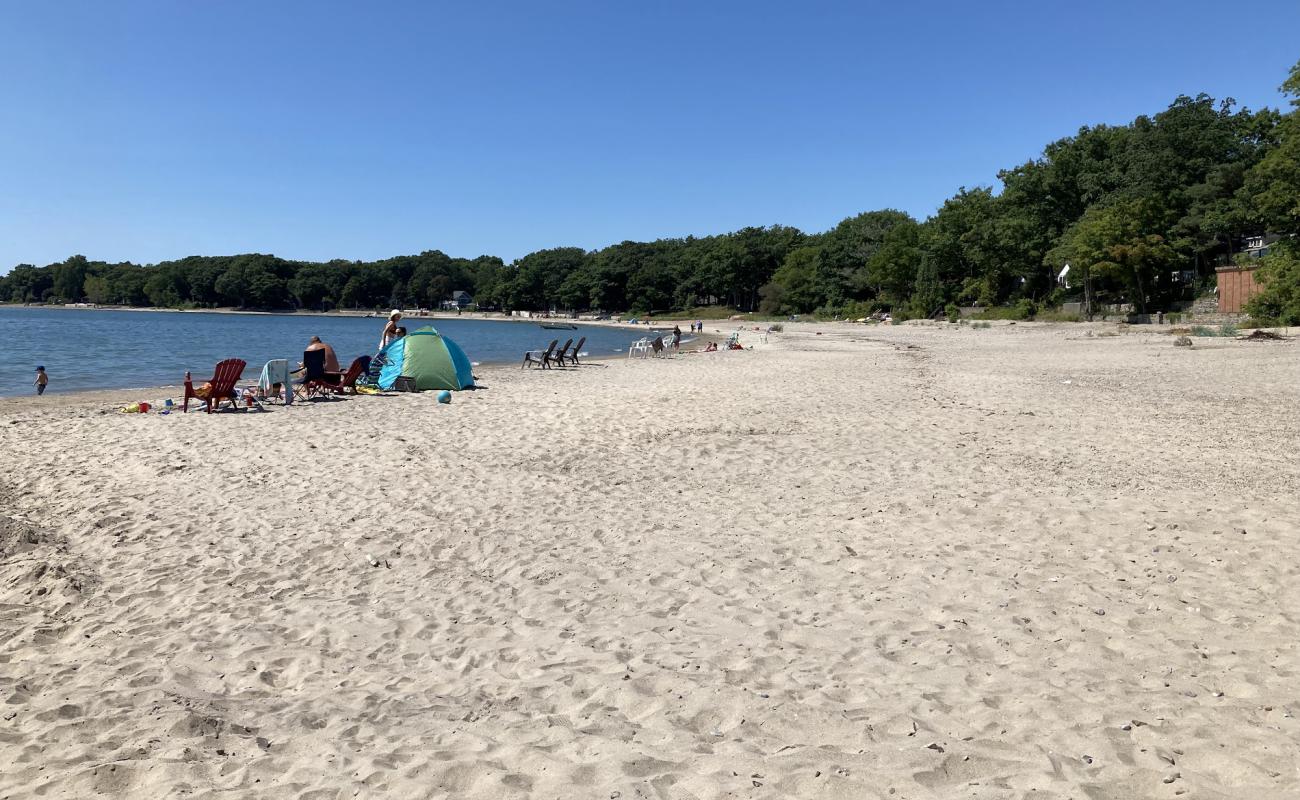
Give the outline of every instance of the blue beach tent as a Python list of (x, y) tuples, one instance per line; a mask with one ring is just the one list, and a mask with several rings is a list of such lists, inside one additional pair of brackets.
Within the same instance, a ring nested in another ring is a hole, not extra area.
[(384, 361), (377, 381), (380, 389), (391, 390), (399, 378), (412, 378), (415, 390), (460, 390), (474, 386), (470, 360), (455, 342), (441, 335), (433, 327), (424, 327), (391, 342), (381, 351)]

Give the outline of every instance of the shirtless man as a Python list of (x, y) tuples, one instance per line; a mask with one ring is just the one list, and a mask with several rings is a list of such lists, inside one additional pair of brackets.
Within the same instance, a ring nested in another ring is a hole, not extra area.
[(337, 356), (333, 348), (329, 344), (322, 342), (319, 336), (313, 336), (305, 350), (308, 351), (323, 350), (325, 353), (325, 371), (331, 373), (336, 373), (341, 372)]

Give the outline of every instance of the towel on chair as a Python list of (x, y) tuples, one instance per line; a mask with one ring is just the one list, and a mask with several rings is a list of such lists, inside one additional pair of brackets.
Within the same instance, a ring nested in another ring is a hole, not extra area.
[(292, 403), (293, 393), (289, 363), (288, 359), (277, 359), (266, 362), (258, 382), (259, 389), (269, 397), (274, 384), (279, 384), (284, 392), (284, 400), (287, 405)]

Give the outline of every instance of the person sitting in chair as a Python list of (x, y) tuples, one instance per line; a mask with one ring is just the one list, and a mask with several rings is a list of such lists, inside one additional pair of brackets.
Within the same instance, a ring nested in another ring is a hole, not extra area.
[(339, 362), (336, 354), (332, 346), (322, 341), (319, 336), (312, 336), (308, 346), (304, 350), (310, 352), (310, 351), (323, 350), (325, 353), (325, 371), (331, 373), (336, 373), (340, 372)]

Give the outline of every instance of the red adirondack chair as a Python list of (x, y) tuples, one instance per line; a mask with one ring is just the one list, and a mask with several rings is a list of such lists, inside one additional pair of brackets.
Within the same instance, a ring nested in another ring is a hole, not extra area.
[(201, 398), (195, 391), (190, 373), (186, 371), (182, 412), (188, 412), (188, 403), (191, 398), (204, 400), (206, 412), (210, 413), (219, 406), (221, 400), (229, 400), (234, 408), (239, 408), (234, 388), (246, 365), (245, 361), (238, 359), (226, 359), (215, 365), (213, 377), (208, 382), (211, 386), (211, 390), (206, 398)]
[(340, 393), (345, 393), (350, 390), (352, 394), (356, 394), (356, 384), (358, 379), (367, 372), (371, 360), (371, 356), (359, 356), (352, 362), (347, 371), (342, 377)]

